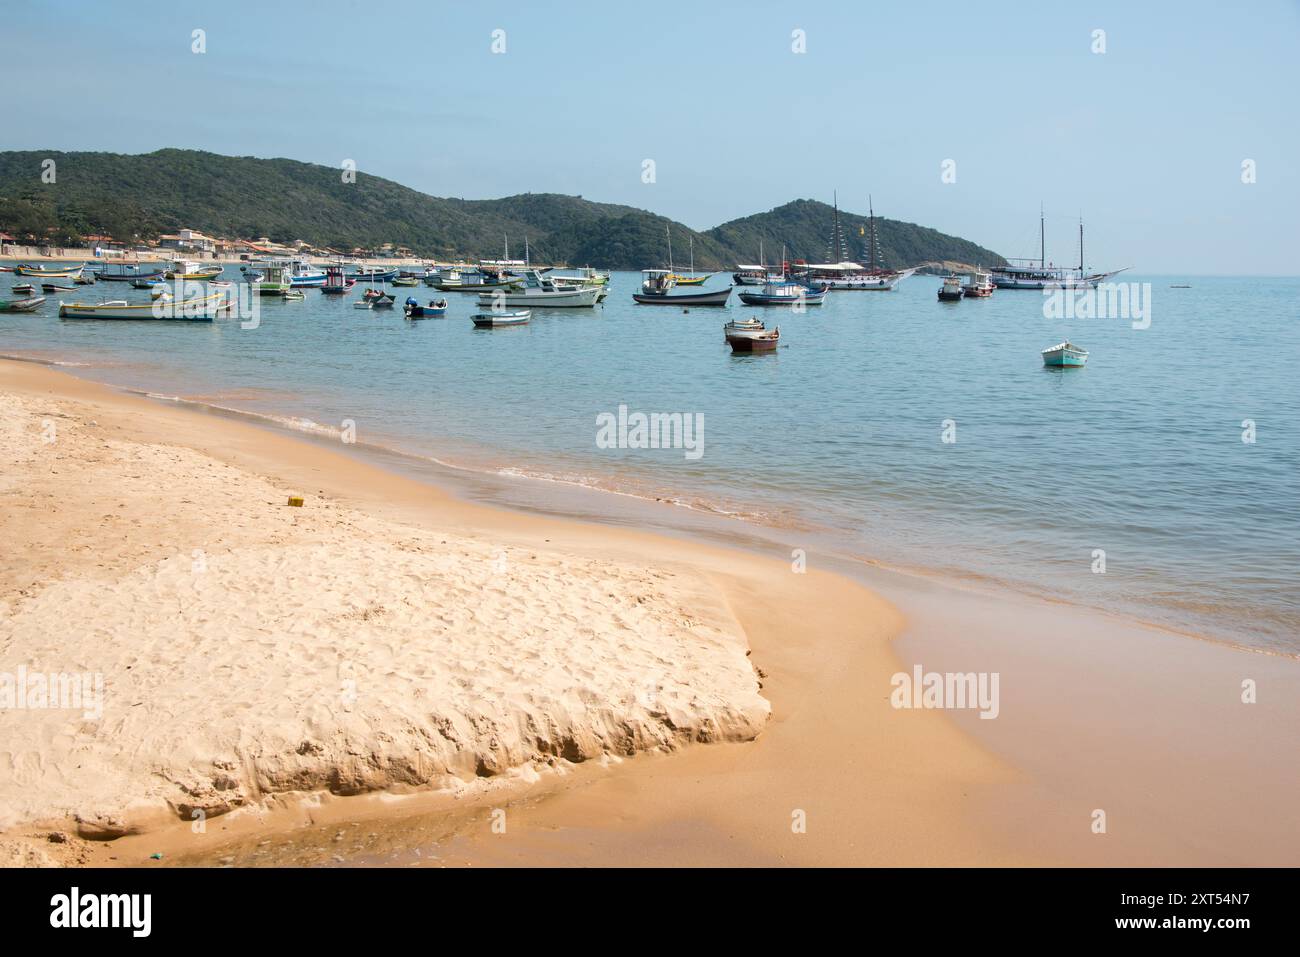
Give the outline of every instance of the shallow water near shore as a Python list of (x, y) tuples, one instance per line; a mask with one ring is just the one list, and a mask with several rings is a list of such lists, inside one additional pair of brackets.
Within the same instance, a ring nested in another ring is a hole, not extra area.
[[(474, 296), (449, 293), (448, 319), (408, 323), (399, 312), (357, 311), (352, 300), (309, 290), (303, 303), (264, 302), (260, 325), (59, 321), (53, 298), (37, 314), (0, 316), (0, 353), (72, 364), (67, 371), (143, 392), (264, 417), (271, 423), (330, 438), (354, 426), (358, 449), (427, 457), (458, 470), (466, 482), (529, 479), (538, 509), (570, 487), (598, 488), (778, 529), (783, 540), (838, 552), (1105, 609), (1262, 650), (1300, 654), (1300, 479), (1300, 394), (1291, 377), (1300, 349), (1291, 335), (1300, 279), (1121, 276), (1151, 285), (1150, 328), (1134, 329), (1128, 319), (1045, 320), (1040, 293), (1001, 291), (988, 299), (938, 304), (935, 278), (913, 277), (892, 293), (839, 293), (803, 314), (741, 307), (680, 310), (633, 305), (630, 295), (639, 277), (616, 273), (607, 303), (594, 310), (539, 310), (525, 328), (473, 330)], [(703, 451), (597, 447), (597, 417), (622, 405), (632, 412), (702, 415)], [(772, 355), (732, 356), (723, 342), (721, 323), (753, 314), (781, 327), (782, 347)], [(1046, 371), (1038, 351), (1067, 337), (1092, 351), (1085, 370)], [(69, 294), (70, 299), (146, 298), (123, 284), (102, 284)], [(425, 300), (442, 294), (423, 287), (395, 292)], [(1242, 442), (1246, 419), (1254, 423), (1254, 442)]]

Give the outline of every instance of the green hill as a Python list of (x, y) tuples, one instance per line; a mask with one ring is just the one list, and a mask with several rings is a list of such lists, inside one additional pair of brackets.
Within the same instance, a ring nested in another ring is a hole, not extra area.
[[(759, 256), (760, 243), (769, 262), (778, 262), (783, 244), (788, 259), (815, 262), (839, 261), (840, 254), (831, 250), (834, 214), (833, 206), (805, 199), (791, 202), (768, 212), (730, 221), (707, 231), (706, 235), (725, 247), (738, 251), (741, 261), (752, 262)], [(944, 260), (987, 266), (1006, 264), (1002, 256), (967, 240), (947, 235), (926, 227), (877, 216), (876, 223), (880, 259), (886, 268), (903, 268), (925, 262)], [(839, 218), (849, 259), (867, 260), (867, 241), (870, 234), (868, 217), (840, 210)]]
[[(20, 238), (39, 237), (59, 245), (73, 245), (82, 234), (107, 234), (123, 240), (146, 240), (187, 227), (220, 237), (251, 239), (264, 236), (283, 243), (299, 240), (333, 248), (374, 247), (386, 242), (408, 247), (426, 258), (500, 258), (507, 235), (513, 256), (521, 256), (526, 235), (534, 259), (628, 270), (665, 264), (665, 226), (671, 226), (675, 261), (684, 266), (692, 236), (697, 269), (725, 269), (756, 258), (760, 235), (772, 260), (784, 241), (794, 254), (816, 260), (825, 256), (832, 214), (826, 205), (803, 200), (700, 233), (648, 211), (557, 194), (529, 194), (490, 200), (438, 198), (359, 171), (355, 183), (343, 183), (340, 169), (290, 160), (227, 156), (168, 148), (141, 156), (98, 152), (0, 151), (0, 230)], [(904, 266), (936, 258), (993, 264), (1002, 258), (966, 241), (910, 224), (878, 219), (887, 264)], [(56, 182), (41, 182), (43, 160), (56, 161)], [(860, 218), (841, 212), (846, 233), (855, 236)]]

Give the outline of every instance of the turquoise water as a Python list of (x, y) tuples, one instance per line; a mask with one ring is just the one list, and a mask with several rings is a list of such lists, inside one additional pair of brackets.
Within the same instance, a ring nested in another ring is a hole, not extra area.
[[(306, 303), (264, 302), (261, 325), (60, 322), (53, 300), (38, 315), (0, 315), (0, 353), (77, 363), (80, 374), (132, 388), (274, 417), (282, 423), (331, 435), (352, 420), (358, 443), (385, 446), (473, 470), (518, 474), (660, 499), (782, 529), (783, 538), (862, 557), (1119, 612), (1254, 648), (1300, 654), (1300, 391), (1295, 382), (1300, 350), (1294, 335), (1300, 279), (1123, 276), (1151, 284), (1151, 327), (1135, 330), (1128, 319), (1045, 320), (1042, 294), (1003, 290), (986, 300), (937, 303), (938, 278), (914, 276), (892, 293), (835, 293), (806, 313), (744, 308), (681, 310), (634, 305), (629, 297), (640, 277), (616, 273), (607, 303), (594, 310), (537, 311), (526, 328), (473, 330), (474, 297), (450, 293), (449, 319), (408, 323), (396, 312), (355, 311), (352, 299), (308, 290)], [(702, 414), (704, 454), (692, 460), (680, 449), (604, 449), (596, 446), (597, 416), (623, 404), (633, 411)], [(781, 348), (772, 355), (732, 356), (722, 340), (725, 319), (756, 314), (781, 327)], [(1038, 351), (1067, 337), (1092, 351), (1084, 370), (1046, 370)], [(145, 298), (122, 284), (100, 284), (68, 298)], [(438, 294), (423, 287), (396, 292), (426, 300)], [(1245, 419), (1255, 422), (1256, 442), (1241, 441)], [(956, 442), (943, 443), (944, 420), (954, 421)], [(1105, 550), (1105, 573), (1094, 573), (1096, 549)], [(18, 279), (3, 274), (0, 296)]]

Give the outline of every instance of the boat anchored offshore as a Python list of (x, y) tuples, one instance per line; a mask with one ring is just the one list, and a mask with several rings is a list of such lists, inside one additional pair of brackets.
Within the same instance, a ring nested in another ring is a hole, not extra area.
[(969, 276), (969, 281), (962, 287), (963, 295), (967, 298), (984, 298), (991, 297), (996, 287), (992, 281), (990, 272), (977, 271)]
[(963, 288), (959, 277), (955, 275), (950, 275), (944, 279), (942, 284), (938, 291), (938, 300), (949, 302), (960, 301), (963, 297)]
[(737, 331), (761, 331), (765, 329), (764, 322), (754, 317), (745, 319), (733, 320), (724, 324), (724, 341), (730, 333)]
[(766, 330), (760, 321), (758, 328), (749, 328), (724, 330), (727, 342), (733, 353), (764, 352), (775, 350), (778, 346), (780, 334), (779, 327), (772, 330)]
[(405, 303), (404, 314), (409, 319), (442, 318), (446, 315), (449, 302), (445, 299), (430, 301), (427, 306), (421, 306), (414, 297), (408, 297)]
[(828, 291), (824, 286), (811, 287), (803, 283), (790, 281), (783, 282), (767, 282), (758, 293), (742, 290), (737, 294), (744, 304), (754, 306), (776, 306), (819, 305), (823, 304)]
[(1009, 259), (1006, 266), (997, 267), (992, 270), (992, 280), (997, 288), (1032, 290), (1042, 290), (1060, 288), (1091, 288), (1125, 270), (1121, 269), (1103, 273), (1087, 273), (1084, 266), (1083, 223), (1079, 222), (1079, 264), (1077, 268), (1057, 266), (1046, 262), (1045, 253), (1045, 226), (1044, 215), (1040, 209), (1040, 258), (1038, 262), (1024, 259)]
[(41, 296), (14, 300), (8, 300), (0, 299), (0, 313), (12, 312), (17, 313), (26, 313), (33, 312), (46, 301), (46, 297)]
[(1089, 355), (1087, 350), (1071, 343), (1066, 341), (1042, 350), (1041, 354), (1045, 366), (1062, 368), (1081, 367), (1086, 365)]
[(475, 328), (490, 328), (522, 325), (529, 322), (531, 315), (531, 310), (516, 310), (512, 311), (491, 312), (476, 314), (471, 317)]
[(178, 302), (168, 296), (146, 304), (129, 304), (124, 300), (108, 301), (95, 304), (75, 303), (60, 303), (59, 318), (85, 319), (210, 321), (231, 310), (232, 305), (225, 294), (219, 292)]
[(560, 286), (534, 268), (526, 273), (523, 289), (499, 289), (479, 294), (479, 305), (481, 309), (504, 309), (510, 306), (556, 308), (587, 308), (595, 306), (601, 297), (604, 288), (599, 286), (587, 286), (567, 287)]
[(673, 294), (669, 292), (676, 284), (669, 270), (657, 269), (642, 270), (644, 277), (640, 293), (633, 293), (633, 301), (642, 304), (677, 306), (716, 306), (721, 307), (726, 305), (731, 291), (730, 285), (723, 289), (714, 291)]

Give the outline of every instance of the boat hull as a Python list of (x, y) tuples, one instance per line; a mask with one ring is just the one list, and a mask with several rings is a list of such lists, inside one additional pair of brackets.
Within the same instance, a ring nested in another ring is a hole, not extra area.
[(824, 290), (819, 292), (808, 292), (803, 297), (781, 296), (769, 296), (761, 293), (739, 292), (738, 296), (745, 305), (758, 306), (794, 306), (801, 303), (805, 305), (822, 305), (828, 292)]
[(475, 328), (491, 328), (524, 325), (530, 321), (531, 313), (528, 309), (509, 313), (497, 313), (477, 314), (471, 317)]
[(675, 306), (699, 306), (722, 307), (726, 306), (731, 292), (731, 286), (724, 289), (705, 293), (692, 293), (679, 295), (634, 293), (633, 297), (634, 301), (641, 304)]
[(745, 353), (768, 352), (774, 351), (778, 346), (780, 336), (769, 333), (762, 333), (755, 335), (733, 334), (727, 334), (726, 340), (733, 353)]
[(0, 300), (0, 313), (24, 313), (33, 312), (46, 301), (46, 297), (41, 296), (16, 300)]
[(82, 319), (209, 322), (231, 309), (231, 304), (223, 294), (178, 303), (170, 300), (159, 300), (146, 304), (131, 304), (123, 302), (96, 304), (72, 303), (60, 303), (59, 316), (66, 319)]
[(479, 304), (481, 308), (490, 309), (498, 303), (503, 307), (540, 308), (593, 308), (600, 299), (600, 287), (587, 287), (581, 289), (534, 293), (497, 293), (480, 295)]

